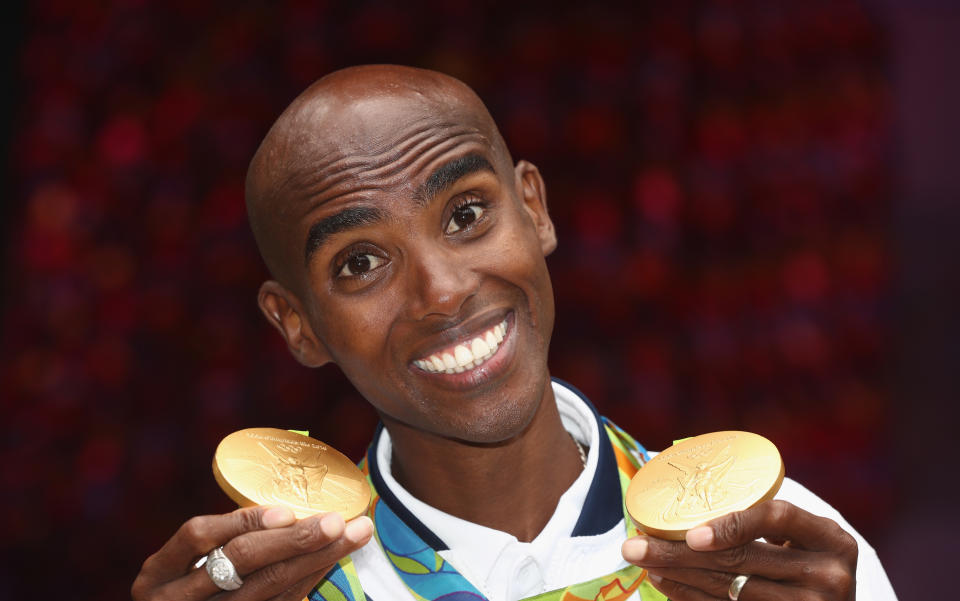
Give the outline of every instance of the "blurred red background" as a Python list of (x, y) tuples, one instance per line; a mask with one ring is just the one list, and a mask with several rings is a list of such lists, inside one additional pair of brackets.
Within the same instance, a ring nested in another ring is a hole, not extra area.
[[(0, 597), (124, 598), (141, 561), (191, 515), (232, 509), (210, 474), (212, 452), (221, 437), (237, 428), (266, 425), (302, 429), (359, 459), (376, 418), (333, 366), (310, 372), (297, 364), (257, 311), (254, 294), (266, 275), (246, 223), (241, 189), (247, 162), (272, 121), (299, 91), (330, 69), (365, 62), (405, 63), (437, 69), (464, 79), (487, 101), (516, 158), (530, 159), (543, 171), (561, 246), (549, 260), (559, 305), (551, 372), (581, 388), (608, 415), (654, 450), (682, 436), (720, 429), (749, 429), (773, 439), (785, 456), (788, 473), (834, 504), (878, 547), (903, 600), (940, 591), (916, 570), (933, 568), (942, 531), (925, 503), (957, 487), (925, 476), (950, 467), (936, 442), (957, 411), (944, 405), (957, 351), (951, 301), (957, 297), (954, 253), (943, 254), (936, 237), (953, 238), (944, 218), (957, 216), (949, 162), (929, 164), (943, 135), (930, 120), (948, 105), (925, 94), (956, 93), (957, 83), (941, 81), (936, 61), (957, 51), (943, 19), (917, 20), (892, 3), (704, 1), (597, 6), (487, 2), (355, 3), (292, 1), (273, 3), (125, 1), (108, 5), (49, 0), (22, 9), (11, 55), (15, 106), (8, 148), (9, 168), (0, 374), (4, 420), (0, 511), (6, 559), (0, 566)], [(919, 465), (906, 460), (919, 444), (934, 456)]]

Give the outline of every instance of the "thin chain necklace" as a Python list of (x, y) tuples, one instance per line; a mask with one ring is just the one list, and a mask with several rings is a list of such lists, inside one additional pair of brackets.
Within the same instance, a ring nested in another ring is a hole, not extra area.
[(585, 469), (587, 462), (586, 452), (584, 447), (573, 435), (568, 432), (568, 434), (576, 446), (578, 451), (582, 466)]

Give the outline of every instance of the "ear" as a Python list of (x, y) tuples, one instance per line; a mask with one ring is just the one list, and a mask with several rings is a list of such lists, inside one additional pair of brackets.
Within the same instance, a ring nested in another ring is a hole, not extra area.
[(277, 329), (285, 340), (291, 353), (302, 364), (308, 367), (318, 367), (330, 361), (331, 357), (325, 345), (318, 338), (312, 329), (299, 301), (294, 295), (277, 281), (269, 280), (261, 285), (258, 295), (258, 304), (267, 321)]
[(537, 231), (543, 255), (547, 256), (554, 251), (557, 245), (557, 239), (555, 229), (548, 213), (545, 185), (537, 167), (525, 160), (520, 160), (515, 167), (515, 176), (518, 194)]

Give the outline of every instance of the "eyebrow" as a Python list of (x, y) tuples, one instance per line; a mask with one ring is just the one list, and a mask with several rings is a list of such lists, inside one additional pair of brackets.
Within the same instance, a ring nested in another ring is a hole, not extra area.
[(470, 154), (447, 162), (436, 169), (421, 186), (419, 186), (414, 194), (414, 198), (421, 202), (425, 203), (438, 194), (451, 187), (454, 183), (470, 174), (482, 171), (488, 171), (495, 174), (495, 170), (487, 159), (478, 154)]
[[(359, 206), (346, 208), (313, 224), (309, 230), (305, 246), (305, 262), (308, 262), (311, 256), (326, 243), (330, 236), (356, 228), (377, 223), (385, 218), (384, 212), (376, 207)], [(421, 203), (425, 203), (438, 194), (451, 187), (454, 183), (470, 174), (482, 171), (488, 171), (495, 174), (495, 170), (487, 159), (478, 154), (470, 154), (450, 161), (438, 167), (414, 193), (414, 198)]]
[(330, 236), (355, 228), (376, 223), (383, 220), (385, 216), (382, 210), (375, 207), (358, 206), (346, 208), (313, 224), (308, 233), (305, 248), (305, 261), (309, 261), (312, 254), (325, 244)]

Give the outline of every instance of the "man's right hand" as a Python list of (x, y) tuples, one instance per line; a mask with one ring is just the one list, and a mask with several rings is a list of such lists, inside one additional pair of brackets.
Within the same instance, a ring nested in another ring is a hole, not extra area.
[[(221, 593), (218, 597), (239, 600), (261, 600), (270, 599), (300, 601), (340, 559), (366, 544), (372, 535), (372, 523), (365, 515), (345, 523), (337, 513), (320, 514), (299, 520), (287, 508), (258, 506), (239, 509), (229, 514), (194, 517), (186, 522), (158, 552), (147, 558), (131, 589), (134, 601), (185, 600), (204, 600)], [(203, 568), (194, 568), (195, 562), (220, 545), (244, 582), (240, 588), (228, 593), (218, 588)]]

